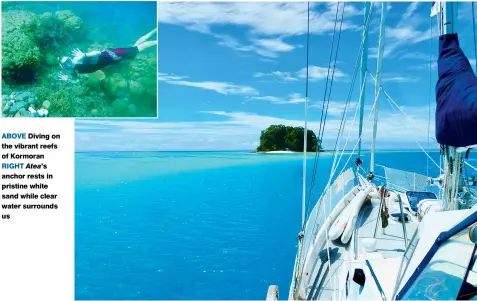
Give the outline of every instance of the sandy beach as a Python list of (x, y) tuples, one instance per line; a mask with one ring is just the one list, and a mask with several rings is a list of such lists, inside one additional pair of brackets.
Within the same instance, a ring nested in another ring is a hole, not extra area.
[[(259, 154), (303, 154), (303, 152), (287, 151), (270, 151), (266, 152), (256, 152)], [(329, 151), (326, 151), (322, 152), (319, 153), (323, 154), (331, 154), (333, 153)], [(307, 154), (314, 154), (317, 152), (307, 152)]]

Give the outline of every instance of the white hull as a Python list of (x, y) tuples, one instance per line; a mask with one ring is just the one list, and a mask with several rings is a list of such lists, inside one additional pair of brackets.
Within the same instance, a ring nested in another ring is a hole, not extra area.
[[(290, 299), (321, 300), (370, 300), (380, 296), (378, 292), (372, 290), (359, 293), (359, 288), (351, 279), (356, 268), (363, 268), (365, 260), (381, 260), (382, 264), (393, 265), (400, 261), (405, 249), (404, 237), (401, 223), (389, 219), (389, 224), (383, 233), (379, 216), (380, 200), (376, 198), (371, 198), (371, 202), (365, 202), (367, 196), (376, 195), (374, 185), (369, 184), (361, 188), (357, 185), (340, 200), (319, 230), (313, 243), (309, 248), (303, 268), (301, 281), (296, 284), (296, 291), (300, 293), (290, 294)], [(412, 219), (405, 225), (408, 233), (412, 235), (417, 227), (417, 219)], [(336, 237), (337, 230), (333, 233), (337, 239), (331, 241), (331, 231), (345, 225), (341, 218), (347, 222), (342, 232)], [(386, 283), (387, 294), (393, 294), (389, 291), (392, 285)], [(367, 250), (368, 246), (374, 244), (376, 250)], [(378, 229), (376, 238), (373, 237), (377, 225)]]
[(305, 276), (303, 280), (308, 286), (313, 273), (313, 269), (319, 252), (323, 250), (327, 240), (327, 235), (328, 231), (335, 220), (348, 206), (358, 192), (360, 191), (358, 186), (356, 186), (344, 196), (334, 208), (329, 216), (321, 227), (311, 247), (308, 251), (303, 269)]

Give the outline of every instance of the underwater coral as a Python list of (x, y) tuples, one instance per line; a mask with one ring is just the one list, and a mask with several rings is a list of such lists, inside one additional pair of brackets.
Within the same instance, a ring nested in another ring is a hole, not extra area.
[[(77, 83), (58, 80), (59, 64), (59, 57), (70, 55), (73, 49), (78, 48), (85, 52), (93, 50), (101, 50), (108, 47), (126, 47), (131, 45), (115, 45), (95, 40), (93, 33), (98, 31), (98, 24), (89, 24), (71, 10), (63, 10), (48, 12), (38, 12), (10, 4), (2, 11), (2, 116), (9, 117), (157, 117), (157, 53), (155, 47), (137, 55), (134, 59), (121, 61), (120, 63), (89, 74), (81, 74)], [(131, 44), (138, 38), (132, 37)]]

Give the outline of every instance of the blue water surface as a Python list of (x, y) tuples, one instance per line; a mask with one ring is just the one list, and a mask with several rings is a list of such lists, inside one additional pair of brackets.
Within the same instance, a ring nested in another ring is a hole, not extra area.
[(2, 3), (4, 7), (32, 11), (40, 15), (43, 13), (53, 13), (57, 11), (70, 10), (82, 19), (84, 25), (90, 30), (86, 35), (95, 43), (110, 43), (116, 47), (127, 47), (135, 43), (136, 40), (150, 31), (157, 26), (157, 3), (154, 1), (44, 1), (40, 2), (16, 1)]
[[(301, 223), (302, 155), (265, 155), (242, 152), (179, 152), (105, 153), (76, 153), (76, 299), (102, 300), (191, 299), (209, 300), (214, 299), (257, 300), (265, 298), (268, 286), (272, 284), (279, 285), (281, 299), (287, 298), (296, 253), (297, 237)], [(436, 167), (421, 152), (382, 152), (377, 154), (376, 162), (384, 165), (424, 173), (437, 173)], [(316, 181), (311, 199), (316, 201), (328, 178), (331, 162), (330, 155), (322, 155), (319, 162)], [(308, 156), (308, 188), (312, 177), (313, 156)], [(363, 167), (369, 166), (369, 155), (365, 155)], [(430, 154), (439, 163), (439, 153)]]

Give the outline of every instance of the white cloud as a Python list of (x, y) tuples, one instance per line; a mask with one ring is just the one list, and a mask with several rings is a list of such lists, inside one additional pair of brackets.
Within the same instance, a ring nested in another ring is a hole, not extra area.
[(175, 85), (187, 86), (209, 90), (225, 95), (257, 95), (258, 91), (253, 87), (238, 85), (230, 83), (223, 82), (205, 81), (197, 82), (181, 80), (186, 77), (172, 75), (168, 75), (164, 73), (159, 73), (159, 81), (163, 81)]
[(420, 3), (418, 2), (412, 2), (407, 8), (405, 13), (404, 14), (402, 18), (405, 19), (409, 19), (414, 13), (417, 9)]
[[(384, 50), (383, 57), (388, 58), (394, 57), (401, 53), (397, 50), (402, 47), (417, 44), (428, 40), (437, 36), (437, 30), (434, 30), (432, 37), (430, 27), (429, 29), (428, 14), (425, 18), (417, 13), (417, 10), (422, 3), (418, 2), (411, 2), (407, 7), (405, 12), (395, 26), (388, 26), (386, 29), (386, 40)], [(370, 50), (370, 57), (377, 58), (377, 47), (372, 47)], [(424, 26), (427, 29), (419, 29)], [(425, 11), (429, 12), (430, 8)]]
[(173, 75), (175, 74), (168, 74), (159, 72), (158, 75), (158, 81), (168, 81), (181, 80), (186, 78), (188, 77)]
[[(346, 103), (344, 102), (334, 101), (330, 101), (327, 106), (328, 108), (326, 113), (330, 116), (341, 117), (346, 107)], [(326, 104), (325, 102), (325, 107), (323, 107), (323, 101), (318, 101), (320, 102), (315, 102), (310, 105), (310, 108), (316, 108), (321, 110), (325, 109), (326, 111)], [(348, 112), (354, 112), (354, 111), (357, 107), (357, 102), (350, 102), (348, 105)]]
[[(308, 72), (308, 76), (310, 81), (315, 81), (322, 80), (327, 78), (328, 75), (331, 79), (332, 74), (333, 75), (335, 80), (345, 78), (346, 76), (342, 71), (336, 68), (335, 67), (334, 76), (332, 68), (329, 71), (327, 67), (313, 66), (309, 66)], [(305, 67), (301, 69), (301, 70), (297, 72), (297, 76), (300, 78), (305, 79), (306, 77), (306, 67)]]
[(287, 52), (292, 51), (296, 47), (286, 43), (279, 39), (257, 39), (255, 42), (256, 45), (262, 47), (262, 48), (271, 50), (275, 52)]
[(259, 72), (253, 75), (253, 76), (257, 78), (270, 77), (275, 77), (280, 81), (289, 82), (293, 81), (297, 81), (298, 80), (296, 77), (295, 78), (291, 72), (273, 71), (274, 72), (266, 73)]
[[(286, 37), (304, 35), (307, 31), (307, 2), (254, 2), (230, 2), (226, 3), (214, 2), (159, 2), (158, 7), (158, 18), (160, 23), (180, 25), (188, 29), (211, 35), (217, 38), (220, 45), (240, 51), (252, 51), (262, 56), (274, 58), (281, 52), (288, 52), (300, 46), (290, 44), (284, 41)], [(327, 34), (333, 31), (336, 7), (336, 3), (311, 3), (310, 24), (310, 32), (316, 34)], [(240, 26), (248, 31), (248, 43), (243, 43), (229, 35), (216, 34), (211, 28), (224, 25), (231, 25)], [(354, 16), (362, 14), (354, 5), (347, 3), (345, 11), (345, 19), (341, 30), (353, 30), (360, 28), (351, 21)]]
[[(337, 68), (335, 68), (334, 73), (331, 67), (329, 71), (327, 67), (313, 66), (314, 65), (308, 67), (308, 77), (310, 81), (317, 81), (325, 79), (329, 76), (331, 80), (332, 75), (335, 80), (339, 80), (347, 77), (345, 73)], [(277, 79), (278, 81), (287, 82), (297, 81), (299, 79), (306, 79), (307, 72), (306, 66), (296, 72), (291, 72), (275, 71), (268, 73), (259, 72), (253, 75), (258, 78), (266, 77), (272, 77)]]
[(250, 87), (237, 85), (229, 83), (219, 82), (201, 82), (179, 81), (169, 81), (168, 83), (170, 84), (186, 86), (199, 88), (214, 91), (221, 94), (228, 95), (232, 94), (233, 95), (253, 95), (258, 93), (254, 88)]
[(274, 104), (298, 104), (303, 103), (307, 100), (298, 93), (292, 93), (294, 94), (289, 94), (286, 98), (282, 97), (270, 96), (263, 96), (251, 97), (248, 99), (253, 100), (262, 100), (270, 102)]
[[(282, 124), (294, 126), (303, 126), (305, 121), (279, 118), (271, 116), (261, 115), (243, 112), (210, 111), (201, 113), (222, 116), (224, 121), (172, 122), (146, 121), (112, 120), (76, 120), (76, 150), (83, 151), (111, 150), (115, 151), (134, 150), (216, 150), (235, 149), (254, 148), (259, 140), (260, 131), (272, 124)], [(394, 112), (384, 111), (380, 112), (377, 148), (400, 148), (414, 146), (412, 138), (416, 138), (420, 142), (427, 145), (428, 107), (410, 107), (404, 109), (408, 115), (408, 118)], [(341, 118), (330, 116), (326, 124), (324, 140), (324, 147), (329, 148), (334, 145)], [(364, 138), (363, 145), (368, 148), (371, 135), (372, 121), (367, 126)], [(319, 122), (312, 120), (308, 123), (309, 128), (318, 133)], [(352, 127), (350, 119), (347, 126), (353, 137), (356, 138), (356, 126)], [(356, 144), (355, 138), (348, 146)], [(403, 126), (409, 126), (409, 131)], [(345, 131), (345, 138), (349, 132)], [(95, 140), (99, 143), (90, 143)], [(430, 134), (433, 135), (433, 127)], [(432, 127), (435, 123), (431, 121)], [(364, 115), (368, 116), (369, 112)]]
[(404, 76), (394, 75), (396, 76), (388, 75), (384, 75), (382, 79), (383, 84), (384, 83), (388, 82), (407, 83), (414, 83), (419, 81), (420, 80), (418, 77), (408, 76)]
[[(305, 34), (307, 30), (307, 2), (301, 2), (231, 2), (227, 3), (213, 2), (159, 2), (158, 7), (158, 16), (159, 22), (164, 23), (182, 25), (189, 25), (193, 24), (207, 28), (217, 25), (236, 25), (249, 28), (252, 33), (259, 36), (291, 36)], [(311, 3), (311, 9), (310, 32), (320, 34), (325, 34), (333, 31), (336, 7), (336, 3)], [(350, 18), (357, 15), (361, 15), (361, 11), (351, 4), (347, 3), (344, 15)], [(343, 30), (354, 29), (358, 27), (348, 19), (343, 22)]]
[(218, 45), (226, 47), (242, 52), (254, 52), (264, 57), (271, 58), (277, 58), (280, 52), (288, 52), (293, 50), (298, 47), (301, 47), (301, 45), (292, 45), (286, 43), (280, 39), (261, 39), (251, 40), (252, 44), (248, 45), (244, 45), (235, 38), (229, 35), (219, 34), (209, 33), (218, 39)]
[[(209, 90), (225, 95), (239, 95), (246, 96), (246, 100), (263, 100), (275, 104), (297, 104), (305, 102), (305, 98), (297, 93), (290, 94), (286, 97), (278, 96), (260, 95), (259, 91), (252, 87), (234, 84), (233, 83), (209, 81), (191, 81), (185, 80), (187, 77), (163, 73), (158, 74), (159, 80), (173, 85), (186, 86)], [(252, 76), (257, 78), (268, 77), (273, 77), (285, 82), (295, 81), (306, 78), (306, 67), (294, 73), (288, 72), (275, 71), (270, 73), (257, 73)], [(309, 69), (309, 77), (310, 81), (316, 81), (325, 79), (328, 74), (328, 69), (324, 67), (310, 66)], [(335, 80), (346, 77), (342, 71), (336, 69), (334, 75)], [(331, 70), (329, 75), (329, 76), (333, 75)]]
[(289, 94), (289, 102), (293, 104), (305, 103), (306, 99), (307, 98), (302, 97), (299, 93)]

